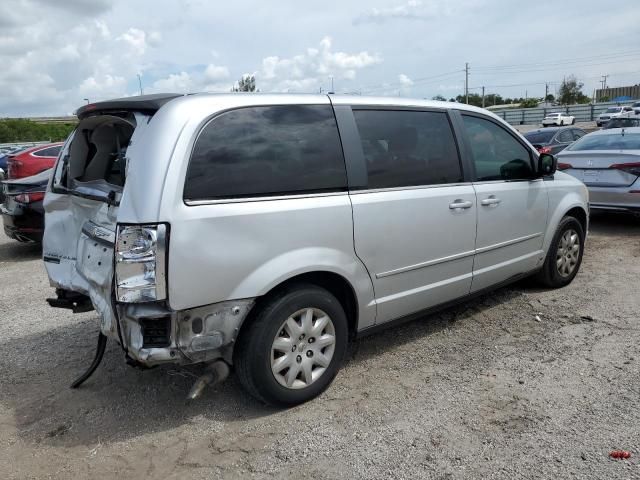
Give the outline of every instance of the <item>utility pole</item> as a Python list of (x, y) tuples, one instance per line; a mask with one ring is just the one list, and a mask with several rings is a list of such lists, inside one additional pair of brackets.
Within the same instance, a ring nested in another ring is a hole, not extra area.
[(465, 64), (465, 101), (467, 105), (468, 103), (468, 84), (469, 70), (469, 66), (468, 62), (466, 63)]
[(143, 91), (141, 79), (141, 76), (138, 72), (137, 76), (139, 81), (139, 85), (140, 95), (143, 95)]
[(547, 99), (549, 91), (549, 84), (547, 81), (545, 84), (545, 96), (544, 100), (546, 104), (547, 100)]
[(485, 106), (485, 88), (486, 87), (482, 86), (482, 108), (486, 107)]
[(329, 93), (333, 94), (335, 92), (334, 87), (334, 76), (332, 75), (329, 77), (331, 81), (331, 91)]
[(607, 88), (606, 81), (609, 75), (602, 75), (602, 79), (601, 81), (603, 90)]

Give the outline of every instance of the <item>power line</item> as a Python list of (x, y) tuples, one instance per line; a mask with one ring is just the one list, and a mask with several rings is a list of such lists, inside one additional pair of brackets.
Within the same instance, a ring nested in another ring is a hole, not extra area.
[(640, 49), (631, 51), (598, 55), (594, 55), (587, 57), (583, 57), (555, 60), (544, 62), (540, 62), (505, 65), (491, 65), (478, 67), (477, 70), (508, 69), (513, 68), (530, 67), (554, 65), (563, 65), (569, 63), (578, 63), (584, 61), (589, 62), (599, 58), (608, 58), (608, 59), (627, 56), (633, 56), (640, 55)]

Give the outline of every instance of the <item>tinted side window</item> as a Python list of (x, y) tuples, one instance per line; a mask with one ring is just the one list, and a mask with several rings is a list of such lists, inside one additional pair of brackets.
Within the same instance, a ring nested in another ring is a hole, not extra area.
[(585, 132), (581, 130), (573, 130), (573, 134), (574, 140), (576, 140), (580, 138), (585, 135)]
[(61, 149), (61, 146), (53, 146), (55, 147), (51, 147), (41, 150), (37, 151), (33, 153), (34, 156), (43, 157), (57, 157)]
[(461, 182), (463, 178), (454, 137), (446, 113), (440, 112), (396, 111), (380, 110), (353, 110), (361, 140), (367, 166), (369, 188), (384, 188), (425, 185)]
[(564, 130), (559, 133), (557, 137), (557, 141), (560, 143), (568, 143), (574, 141), (573, 136), (571, 132), (571, 130)]
[(345, 190), (347, 185), (345, 166), (337, 127), (331, 105), (317, 106), (272, 106), (244, 108), (225, 113), (215, 118), (204, 127), (196, 142), (188, 168), (183, 197), (190, 200), (276, 195)]
[(471, 148), (476, 171), (477, 181), (525, 179), (532, 178), (533, 174), (530, 152), (507, 131), (493, 122), (478, 117), (463, 115), (464, 126), (467, 133)]

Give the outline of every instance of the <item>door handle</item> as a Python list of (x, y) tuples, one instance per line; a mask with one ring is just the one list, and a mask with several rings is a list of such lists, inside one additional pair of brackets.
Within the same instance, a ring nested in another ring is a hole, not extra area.
[(498, 197), (497, 199), (494, 195), (492, 195), (487, 198), (481, 201), (481, 205), (486, 206), (490, 206), (497, 205), (502, 202), (501, 201)]
[(470, 201), (465, 201), (460, 199), (456, 199), (454, 202), (449, 204), (449, 208), (454, 210), (459, 209), (467, 209), (472, 207), (473, 203)]

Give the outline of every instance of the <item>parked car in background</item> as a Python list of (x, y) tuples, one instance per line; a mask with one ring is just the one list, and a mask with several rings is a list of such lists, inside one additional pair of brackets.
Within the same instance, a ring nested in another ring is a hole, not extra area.
[(634, 102), (631, 106), (634, 110), (635, 115), (640, 115), (640, 101), (636, 102)]
[(14, 180), (6, 180), (0, 185), (5, 195), (4, 203), (0, 206), (5, 234), (9, 237), (22, 242), (37, 243), (41, 242), (44, 230), (44, 212), (43, 205), (44, 193), (52, 171), (48, 169), (33, 176)]
[(588, 223), (587, 189), (580, 181), (555, 170), (555, 156), (537, 153), (512, 126), (483, 109), (461, 104), (408, 99), (318, 95), (196, 94), (130, 97), (83, 106), (78, 111), (79, 123), (60, 155), (46, 194), (46, 223), (43, 261), (57, 296), (48, 302), (53, 306), (78, 310), (93, 305), (102, 319), (97, 361), (108, 337), (121, 343), (131, 364), (145, 366), (206, 362), (221, 380), (232, 364), (244, 389), (267, 403), (287, 407), (316, 397), (330, 384), (342, 363), (349, 339), (533, 274), (549, 288), (569, 285), (580, 266)]
[(8, 168), (7, 177), (10, 179), (18, 179), (31, 176), (48, 169), (52, 168), (62, 147), (63, 143), (52, 143), (28, 148), (8, 155)]
[(622, 117), (626, 117), (631, 115), (635, 115), (634, 109), (630, 106), (616, 106), (608, 108), (596, 118), (596, 123), (599, 128), (610, 120), (614, 118)]
[(640, 126), (640, 116), (638, 117), (620, 117), (614, 118), (610, 120), (602, 127), (603, 129), (622, 128), (636, 127)]
[(537, 149), (539, 153), (545, 153), (555, 155), (564, 149), (569, 145), (586, 134), (584, 130), (574, 127), (551, 127), (531, 131), (524, 133), (524, 137)]
[(622, 129), (606, 129), (593, 132), (583, 137), (557, 155), (559, 169), (577, 178), (586, 184), (589, 190), (589, 200), (591, 209), (622, 210), (640, 212), (640, 126)]
[(557, 125), (557, 126), (572, 125), (575, 123), (575, 117), (561, 112), (552, 113), (545, 116), (542, 122), (542, 126)]

